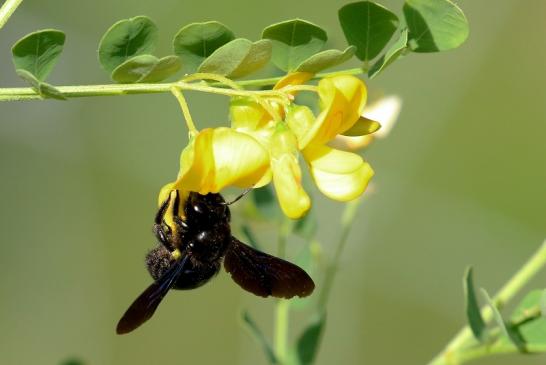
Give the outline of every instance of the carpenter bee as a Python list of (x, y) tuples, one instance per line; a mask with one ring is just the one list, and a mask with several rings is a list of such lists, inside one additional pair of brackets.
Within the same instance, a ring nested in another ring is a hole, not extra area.
[(314, 289), (314, 283), (307, 273), (297, 266), (284, 260), (259, 251), (243, 243), (231, 235), (229, 205), (220, 194), (212, 193), (205, 195), (191, 192), (181, 199), (181, 193), (175, 189), (160, 207), (156, 215), (153, 231), (159, 242), (158, 246), (150, 251), (145, 260), (149, 273), (155, 281), (132, 303), (120, 320), (115, 331), (119, 334), (124, 334), (135, 330), (152, 316), (164, 297), (171, 288), (181, 290), (198, 288), (203, 285), (219, 272), (222, 262), (225, 269), (236, 283), (244, 289), (256, 295), (263, 297), (291, 298), (295, 296), (304, 297), (310, 295)]

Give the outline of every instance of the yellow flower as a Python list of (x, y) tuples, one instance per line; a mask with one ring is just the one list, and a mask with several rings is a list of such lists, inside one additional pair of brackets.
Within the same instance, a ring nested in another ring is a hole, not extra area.
[[(291, 218), (299, 218), (307, 212), (311, 204), (310, 198), (302, 186), (302, 174), (298, 160), (301, 155), (309, 167), (311, 175), (319, 190), (327, 196), (338, 201), (346, 201), (354, 199), (363, 193), (374, 171), (359, 155), (331, 148), (327, 144), (340, 134), (370, 132), (373, 128), (359, 120), (367, 95), (365, 84), (354, 76), (337, 76), (321, 80), (316, 88), (320, 103), (320, 112), (316, 118), (308, 107), (292, 104), (288, 106), (281, 104), (274, 98), (255, 99), (249, 98), (233, 98), (230, 107), (231, 128), (207, 128), (194, 135), (181, 154), (179, 175), (174, 183), (168, 184), (161, 190), (160, 201), (164, 202), (174, 188), (184, 193), (194, 191), (201, 194), (216, 193), (229, 186), (244, 188), (263, 186), (273, 181), (280, 205), (285, 215)], [(286, 75), (274, 88), (278, 90), (305, 82), (313, 75), (304, 73)], [(290, 95), (294, 96), (296, 88), (292, 88)]]
[(173, 188), (189, 191), (194, 191), (201, 194), (216, 193), (228, 186), (234, 186), (243, 188), (258, 187), (260, 181), (269, 170), (269, 155), (267, 150), (250, 135), (227, 128), (222, 127), (213, 129), (209, 128), (200, 131), (183, 151), (180, 158), (180, 171)]

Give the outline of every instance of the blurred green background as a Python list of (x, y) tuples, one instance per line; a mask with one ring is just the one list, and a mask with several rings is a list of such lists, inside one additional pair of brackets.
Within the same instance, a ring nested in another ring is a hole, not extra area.
[[(546, 67), (546, 2), (538, 0), (467, 1), (458, 1), (470, 21), (471, 35), (459, 50), (433, 55), (409, 55), (368, 84), (372, 93), (398, 94), (404, 101), (401, 118), (388, 139), (377, 141), (365, 156), (375, 168), (374, 189), (362, 206), (341, 263), (329, 307), (329, 319), (317, 364), (425, 364), (464, 322), (461, 279), (465, 266), (474, 264), (479, 285), (494, 293), (542, 242), (546, 232)], [(69, 358), (80, 358), (87, 364), (265, 364), (261, 351), (239, 325), (238, 312), (247, 307), (266, 331), (271, 331), (274, 300), (264, 300), (241, 291), (224, 273), (200, 290), (170, 293), (151, 322), (129, 336), (116, 336), (113, 330), (121, 314), (150, 280), (143, 264), (143, 255), (155, 243), (150, 230), (158, 189), (176, 176), (179, 154), (186, 136), (176, 99), (168, 95), (119, 96), (53, 101), (16, 102), (0, 104), (0, 327), (0, 364), (57, 364)], [(337, 10), (347, 1), (198, 1), (164, 0), (159, 2), (26, 0), (0, 33), (0, 86), (21, 86), (10, 61), (10, 46), (22, 36), (37, 29), (56, 28), (68, 33), (65, 50), (49, 81), (56, 85), (109, 82), (96, 59), (96, 48), (101, 35), (116, 20), (142, 14), (150, 16), (160, 27), (161, 44), (157, 55), (169, 54), (172, 35), (186, 23), (214, 19), (224, 22), (240, 36), (257, 39), (265, 25), (300, 16), (328, 29), (331, 46), (341, 48), (346, 44), (337, 21)], [(191, 109), (200, 126), (226, 122), (226, 98), (191, 94)], [(321, 239), (334, 243), (339, 233), (334, 225), (343, 205), (321, 199), (317, 204)], [(545, 356), (510, 356), (477, 362), (483, 364), (544, 364)], [(402, 1), (380, 1), (401, 15)], [(269, 230), (261, 235), (273, 252), (275, 235)], [(545, 272), (529, 288), (546, 287)]]

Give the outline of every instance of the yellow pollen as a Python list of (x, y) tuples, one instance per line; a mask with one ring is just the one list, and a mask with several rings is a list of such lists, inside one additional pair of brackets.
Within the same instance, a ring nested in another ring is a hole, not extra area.
[(181, 253), (179, 249), (175, 249), (172, 253), (171, 251), (171, 257), (175, 260), (179, 260), (181, 256)]

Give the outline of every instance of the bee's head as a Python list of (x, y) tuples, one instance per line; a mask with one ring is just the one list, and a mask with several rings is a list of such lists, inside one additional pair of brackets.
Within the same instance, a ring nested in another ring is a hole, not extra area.
[(222, 196), (217, 193), (211, 193), (204, 195), (199, 194), (195, 192), (191, 192), (188, 197), (186, 202), (184, 205), (184, 212), (189, 225), (191, 226), (195, 225), (221, 223), (230, 221), (230, 211), (228, 206)]

